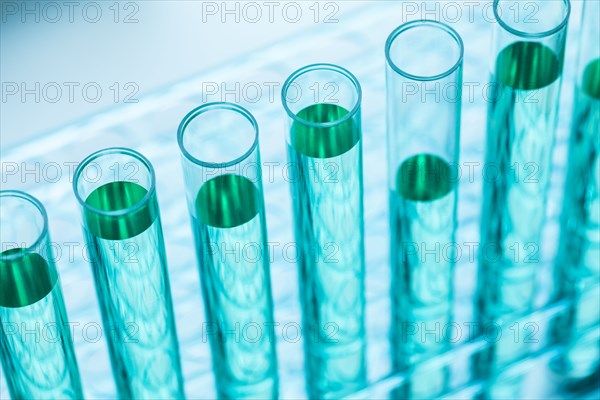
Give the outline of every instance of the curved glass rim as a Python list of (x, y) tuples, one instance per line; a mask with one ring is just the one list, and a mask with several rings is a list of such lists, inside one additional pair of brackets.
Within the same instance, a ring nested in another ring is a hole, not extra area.
[(494, 16), (499, 25), (507, 31), (514, 35), (525, 38), (541, 38), (545, 37), (550, 36), (562, 30), (567, 24), (570, 16), (571, 10), (571, 5), (570, 0), (559, 0), (566, 6), (566, 11), (563, 20), (555, 27), (550, 30), (541, 32), (527, 32), (516, 29), (507, 24), (501, 17), (498, 12), (499, 2), (505, 0), (494, 0), (493, 7)]
[[(48, 236), (48, 217), (44, 206), (37, 198), (25, 192), (17, 190), (0, 190), (0, 197), (9, 197), (21, 199), (33, 205), (39, 212), (42, 217), (43, 223), (43, 228), (39, 235), (31, 245), (24, 249), (24, 252), (29, 253), (34, 252), (36, 248), (40, 247), (41, 242)], [(11, 260), (23, 257), (22, 252), (8, 255), (1, 255), (0, 260)]]
[[(178, 145), (185, 158), (197, 165), (208, 168), (220, 169), (232, 166), (238, 164), (249, 157), (258, 146), (258, 140), (259, 130), (257, 121), (249, 111), (243, 107), (229, 102), (211, 102), (196, 107), (185, 116), (178, 127), (177, 136)], [(204, 161), (197, 158), (187, 151), (183, 142), (183, 138), (187, 127), (192, 120), (206, 112), (215, 110), (224, 110), (236, 112), (246, 118), (251, 124), (255, 133), (253, 142), (249, 149), (241, 156), (229, 161), (217, 163)]]
[[(80, 162), (75, 171), (73, 181), (73, 187), (76, 198), (82, 207), (96, 214), (106, 216), (116, 217), (124, 215), (142, 208), (151, 198), (155, 193), (156, 188), (155, 173), (153, 168), (148, 159), (136, 151), (128, 148), (118, 147), (113, 147), (100, 150), (93, 153)], [(147, 192), (142, 199), (131, 206), (123, 209), (107, 211), (89, 205), (80, 195), (77, 185), (81, 174), (85, 168), (92, 162), (97, 159), (112, 154), (119, 154), (129, 156), (141, 162), (146, 168), (150, 176), (150, 186)]]
[[(344, 68), (334, 64), (324, 63), (316, 63), (302, 67), (291, 74), (286, 80), (282, 88), (281, 97), (283, 106), (287, 114), (295, 121), (307, 126), (318, 128), (329, 128), (341, 124), (354, 117), (360, 108), (362, 101), (362, 90), (359, 81), (351, 72)], [(309, 72), (315, 71), (316, 70), (323, 70), (332, 71), (340, 74), (349, 79), (354, 86), (357, 92), (357, 98), (356, 103), (349, 113), (348, 113), (341, 118), (334, 121), (330, 121), (318, 123), (301, 118), (290, 109), (287, 103), (286, 97), (289, 87), (297, 78)]]
[[(403, 24), (396, 28), (389, 36), (386, 42), (385, 49), (385, 54), (388, 65), (397, 73), (409, 79), (419, 81), (433, 81), (442, 79), (450, 75), (460, 67), (464, 58), (464, 45), (462, 39), (455, 29), (444, 23), (433, 20), (415, 20)], [(408, 30), (420, 26), (427, 26), (439, 29), (449, 34), (449, 36), (459, 45), (459, 56), (455, 64), (446, 71), (436, 75), (428, 76), (424, 76), (412, 74), (401, 69), (393, 62), (390, 54), (391, 46), (398, 36)]]

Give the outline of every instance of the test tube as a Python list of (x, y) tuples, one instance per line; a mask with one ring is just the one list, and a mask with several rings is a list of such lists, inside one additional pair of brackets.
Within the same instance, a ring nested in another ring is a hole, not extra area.
[(392, 283), (392, 310), (391, 339), (393, 366), (395, 371), (412, 370), (411, 380), (395, 395), (406, 398), (433, 398), (442, 395), (447, 387), (448, 367), (420, 369), (418, 363), (448, 350), (449, 342), (434, 335), (423, 335), (422, 332), (434, 332), (448, 329), (452, 321), (454, 261), (458, 182), (458, 170), (461, 110), (463, 58), (463, 44), (458, 32), (446, 25), (437, 21), (423, 20), (405, 23), (392, 32), (387, 41), (385, 51), (387, 62), (387, 124)]
[(598, 300), (600, 296), (600, 145), (599, 141), (600, 123), (600, 45), (598, 41), (600, 30), (598, 19), (600, 15), (600, 1), (587, 0), (583, 7), (578, 65), (576, 77), (575, 100), (569, 147), (567, 174), (561, 219), (561, 230), (555, 267), (556, 275), (557, 298), (570, 298), (574, 303), (568, 317), (560, 327), (559, 336), (569, 349), (562, 359), (562, 373), (569, 389), (581, 389), (600, 374), (600, 316), (598, 312)]
[(18, 191), (0, 191), (0, 356), (10, 395), (14, 399), (38, 399), (42, 398), (81, 399), (83, 394), (59, 277), (49, 235), (47, 214), (42, 204), (32, 196)]
[[(278, 383), (270, 271), (258, 136), (258, 125), (253, 116), (242, 107), (228, 103), (209, 103), (198, 107), (185, 116), (178, 129), (178, 137), (186, 188), (187, 202), (192, 224), (207, 320), (206, 324), (213, 357), (213, 368), (219, 398), (230, 399), (278, 398)], [(250, 328), (253, 334), (245, 334)]]
[(73, 187), (82, 212), (83, 227), (105, 331), (112, 333), (107, 338), (110, 358), (119, 397), (139, 399), (154, 398), (184, 398), (183, 382), (162, 230), (156, 191), (154, 170), (149, 161), (142, 155), (132, 150), (123, 148), (109, 148), (94, 153), (81, 162), (75, 172)]
[(366, 385), (366, 343), (364, 319), (365, 305), (364, 281), (365, 269), (363, 211), (362, 148), (360, 108), (362, 92), (358, 80), (348, 71), (338, 66), (329, 64), (316, 64), (304, 67), (293, 73), (284, 84), (282, 94), (283, 106), (289, 117), (287, 135), (289, 169), (294, 175), (290, 178), (300, 281), (300, 296), (303, 314), (303, 331), (312, 333), (304, 339), (307, 389), (310, 398), (338, 398)]
[[(491, 324), (503, 325), (514, 318), (532, 311), (534, 306), (536, 272), (540, 267), (541, 236), (545, 221), (547, 194), (551, 172), (552, 152), (555, 140), (568, 18), (570, 14), (569, 0), (541, 1), (494, 0), (493, 7), (496, 23), (493, 38), (493, 61), (491, 67), (491, 91), (489, 100), (485, 162), (484, 179), (479, 268), (478, 311), (481, 328)], [(528, 354), (528, 340), (515, 341), (512, 335), (503, 335), (490, 347), (490, 351), (478, 361), (479, 372), (491, 382), (485, 394), (490, 398), (520, 398), (521, 380), (513, 377), (506, 367)]]

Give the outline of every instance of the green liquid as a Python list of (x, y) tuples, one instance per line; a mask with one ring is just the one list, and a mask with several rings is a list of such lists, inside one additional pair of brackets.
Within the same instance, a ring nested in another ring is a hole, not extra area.
[[(295, 220), (295, 236), (298, 249), (298, 263), (300, 278), (300, 294), (303, 312), (303, 331), (307, 333), (304, 338), (308, 393), (310, 398), (338, 398), (366, 385), (366, 371), (364, 313), (364, 261), (362, 185), (362, 164), (360, 140), (360, 125), (356, 117), (328, 128), (316, 128), (297, 122), (292, 124), (288, 154), (289, 162), (299, 174), (291, 183), (291, 189)], [(330, 104), (315, 104), (304, 109), (297, 114), (301, 119), (315, 123), (334, 122), (347, 115), (348, 111), (339, 106)]]
[(85, 233), (105, 330), (118, 393), (122, 398), (182, 398), (184, 394), (179, 354), (161, 226), (155, 193), (150, 196), (145, 188), (133, 182), (112, 182), (101, 186), (92, 192), (85, 201), (88, 205), (105, 212), (132, 209), (128, 212), (109, 216), (84, 209)]
[(246, 178), (238, 175), (227, 174), (219, 176), (208, 181), (200, 188), (196, 201), (196, 208), (200, 220), (205, 224), (213, 227), (222, 228), (230, 228), (242, 225), (251, 220), (258, 214), (261, 202), (258, 191), (253, 183)]
[(584, 71), (582, 86), (583, 91), (589, 96), (595, 99), (600, 99), (600, 59), (596, 59), (588, 64), (588, 65)]
[(600, 340), (596, 331), (600, 321), (598, 312), (598, 298), (600, 298), (600, 145), (599, 141), (600, 121), (600, 58), (587, 65), (581, 84), (576, 90), (576, 105), (569, 148), (568, 167), (561, 220), (561, 233), (556, 265), (558, 276), (557, 284), (562, 296), (575, 298), (576, 304), (564, 325), (559, 326), (558, 333), (560, 339), (567, 342), (570, 348), (565, 358), (566, 368), (565, 375), (576, 383), (581, 380), (594, 374), (600, 364)]
[[(396, 174), (396, 190), (391, 191), (390, 198), (392, 237), (391, 255), (392, 265), (392, 350), (395, 370), (416, 369), (404, 392), (395, 394), (406, 397), (436, 397), (443, 393), (447, 384), (447, 368), (423, 370), (419, 372), (418, 362), (422, 360), (441, 353), (448, 348), (448, 343), (441, 339), (441, 335), (422, 336), (424, 331), (438, 332), (451, 322), (452, 292), (452, 278), (454, 262), (453, 250), (455, 241), (457, 192), (449, 164), (441, 158), (430, 154), (420, 154), (403, 161)], [(416, 328), (416, 334), (406, 334), (412, 328)]]
[(513, 90), (531, 90), (540, 89), (549, 86), (557, 80), (562, 71), (562, 64), (555, 53), (549, 48), (537, 42), (521, 42), (513, 43), (502, 50), (497, 57), (496, 68), (496, 79), (499, 84)]
[(0, 257), (22, 255), (10, 260), (0, 259), (0, 356), (11, 397), (17, 399), (50, 398), (82, 398), (79, 374), (60, 286), (55, 266), (36, 253), (26, 253), (24, 249), (11, 249), (1, 253)]
[[(489, 104), (486, 155), (485, 164), (489, 175), (484, 176), (484, 189), (482, 215), (479, 290), (479, 312), (481, 326), (514, 315), (522, 315), (532, 310), (535, 291), (535, 277), (540, 259), (541, 236), (545, 221), (547, 194), (551, 173), (552, 155), (556, 130), (562, 69), (562, 54), (557, 54), (543, 44), (531, 42), (515, 42), (500, 52), (491, 81), (497, 86), (497, 92)], [(490, 387), (487, 395), (492, 398), (499, 396), (520, 396), (521, 380), (511, 378), (509, 372), (503, 376), (506, 366), (526, 356), (529, 348), (525, 341), (516, 342), (508, 335), (503, 335), (486, 356), (480, 358), (477, 368), (485, 378), (497, 374), (495, 384)]]
[[(54, 286), (57, 280), (57, 275), (54, 268), (49, 268), (48, 264), (44, 258), (40, 255), (35, 253), (28, 253), (23, 249), (17, 248), (4, 251), (0, 255), (0, 307), (9, 307), (13, 308), (24, 307), (33, 304), (47, 296)], [(11, 256), (13, 257), (18, 254), (22, 254), (22, 256), (8, 260), (2, 257)]]
[[(85, 217), (87, 228), (96, 236), (109, 240), (124, 240), (138, 235), (150, 227), (157, 216), (157, 205), (155, 201), (149, 201), (142, 206), (124, 215), (113, 216), (100, 215), (85, 209)], [(133, 182), (117, 181), (102, 185), (93, 191), (86, 200), (86, 204), (103, 211), (116, 211), (128, 209), (141, 202), (149, 192), (143, 187)]]
[(442, 198), (452, 191), (454, 185), (451, 180), (452, 176), (451, 166), (442, 159), (436, 156), (427, 154), (421, 154), (412, 157), (403, 162), (398, 171), (396, 179), (399, 194), (405, 199), (415, 201), (433, 201)]
[[(243, 176), (227, 174), (216, 177), (203, 184), (198, 193), (195, 201), (197, 218), (192, 217), (198, 255), (201, 281), (209, 329), (213, 334), (208, 335), (210, 341), (213, 359), (213, 366), (219, 398), (229, 399), (248, 398), (278, 398), (277, 364), (274, 340), (269, 340), (272, 336), (273, 313), (269, 269), (269, 253), (266, 243), (265, 216), (261, 192), (255, 184)], [(258, 324), (263, 333), (255, 340), (248, 340), (242, 334), (243, 329)]]
[[(360, 139), (360, 129), (354, 122), (352, 118), (350, 118), (344, 122), (330, 127), (315, 127), (295, 122), (292, 127), (291, 132), (291, 140), (293, 148), (298, 152), (306, 156), (316, 158), (329, 158), (338, 156), (350, 150), (357, 144)], [(297, 117), (303, 120), (316, 124), (329, 123), (340, 120), (348, 115), (349, 111), (340, 106), (333, 104), (320, 103), (309, 106), (297, 113)]]

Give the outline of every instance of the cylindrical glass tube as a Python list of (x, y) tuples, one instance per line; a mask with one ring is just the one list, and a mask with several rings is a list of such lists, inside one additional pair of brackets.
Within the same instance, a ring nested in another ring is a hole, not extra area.
[(600, 298), (600, 145), (599, 141), (600, 123), (600, 45), (598, 39), (600, 35), (600, 1), (589, 0), (584, 3), (575, 94), (575, 99), (568, 157), (568, 166), (561, 220), (561, 232), (555, 268), (558, 297), (568, 297), (576, 302), (565, 325), (561, 325), (558, 333), (569, 348), (563, 360), (563, 373), (569, 385), (577, 388), (585, 384), (586, 379), (599, 372), (600, 360), (600, 350), (598, 302)]
[[(178, 142), (181, 151), (188, 207), (191, 217), (207, 319), (206, 331), (211, 345), (214, 371), (219, 398), (230, 399), (253, 398), (276, 398), (278, 394), (277, 362), (273, 330), (274, 322), (262, 179), (258, 139), (258, 126), (253, 116), (240, 106), (227, 103), (209, 103), (194, 109), (182, 121), (178, 130)], [(251, 336), (239, 333), (248, 329), (260, 334)]]
[(294, 176), (290, 177), (294, 217), (304, 332), (311, 332), (304, 340), (307, 388), (310, 398), (338, 398), (366, 385), (366, 342), (364, 320), (365, 301), (364, 284), (365, 267), (364, 242), (361, 122), (361, 89), (358, 81), (350, 72), (338, 66), (326, 64), (314, 64), (296, 71), (285, 82), (282, 93), (282, 103), (288, 115), (289, 128), (286, 135), (290, 170)]
[(107, 338), (110, 357), (119, 397), (140, 399), (149, 398), (184, 398), (183, 383), (163, 237), (155, 184), (154, 170), (146, 158), (133, 150), (121, 148), (111, 148), (96, 152), (81, 162), (75, 172), (73, 187), (82, 210), (84, 232), (105, 330), (111, 333)]
[(49, 236), (47, 215), (43, 206), (39, 201), (26, 193), (15, 191), (0, 191), (0, 357), (11, 397), (15, 399), (66, 398), (83, 399), (81, 384), (59, 278)]
[(444, 392), (447, 382), (446, 368), (418, 373), (418, 362), (447, 350), (448, 343), (433, 335), (425, 335), (415, 333), (447, 328), (452, 320), (454, 250), (457, 206), (457, 172), (459, 153), (463, 56), (463, 43), (457, 32), (443, 23), (425, 20), (405, 23), (392, 32), (386, 43), (387, 74), (387, 121), (392, 283), (392, 322), (391, 331), (393, 367), (398, 371), (413, 368), (415, 372), (400, 397), (436, 397)]
[[(569, 0), (546, 1), (494, 0), (493, 7), (497, 23), (494, 30), (493, 53), (487, 127), (487, 148), (485, 158), (484, 182), (479, 269), (478, 311), (480, 326), (492, 323), (506, 323), (508, 318), (531, 311), (535, 293), (535, 274), (539, 266), (541, 235), (545, 220), (547, 192), (551, 171), (551, 157), (555, 138), (568, 18), (570, 13)], [(506, 366), (527, 354), (527, 340), (516, 341), (509, 335), (503, 335), (492, 348), (488, 356), (480, 358), (478, 367), (485, 377), (502, 372)], [(519, 398), (519, 380), (504, 381), (497, 375), (494, 383), (488, 392), (489, 397)]]

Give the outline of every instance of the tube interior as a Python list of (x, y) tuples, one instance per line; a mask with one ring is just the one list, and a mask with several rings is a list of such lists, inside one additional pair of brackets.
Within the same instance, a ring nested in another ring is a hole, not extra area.
[(226, 103), (215, 103), (202, 106), (191, 112), (183, 121), (179, 129), (179, 144), (184, 155), (193, 162), (202, 164), (208, 167), (218, 167), (239, 162), (252, 152), (257, 143), (258, 130), (257, 125), (250, 113), (238, 106)]
[[(306, 125), (325, 126), (332, 126), (352, 118), (360, 106), (361, 98), (361, 88), (356, 78), (348, 71), (338, 66), (327, 64), (314, 64), (303, 68), (293, 73), (285, 83), (282, 93), (283, 104), (290, 117), (296, 121)], [(302, 116), (310, 106), (328, 104), (344, 110), (337, 119), (308, 119)]]
[(25, 249), (34, 246), (46, 232), (47, 226), (45, 212), (40, 204), (28, 195), (18, 192), (6, 191), (0, 193), (0, 239), (1, 243), (0, 252), (16, 248), (20, 248)]
[(391, 68), (397, 72), (410, 78), (419, 80), (438, 79), (452, 72), (462, 60), (463, 52), (462, 41), (455, 31), (443, 24), (431, 21), (415, 21), (403, 25), (391, 34), (386, 47), (386, 55)]
[[(140, 207), (153, 194), (155, 182), (154, 172), (148, 160), (138, 153), (132, 150), (123, 148), (110, 148), (96, 152), (81, 162), (75, 173), (74, 184), (75, 194), (82, 206), (92, 212), (100, 214), (121, 214)], [(107, 192), (121, 187), (125, 188), (122, 195), (112, 197), (103, 202), (91, 201), (100, 191)]]
[(566, 24), (570, 11), (570, 4), (568, 0), (539, 0), (535, 1), (509, 0), (495, 0), (494, 5), (494, 13), (497, 21), (503, 28), (516, 35), (530, 37), (542, 37), (550, 35), (561, 29)]

